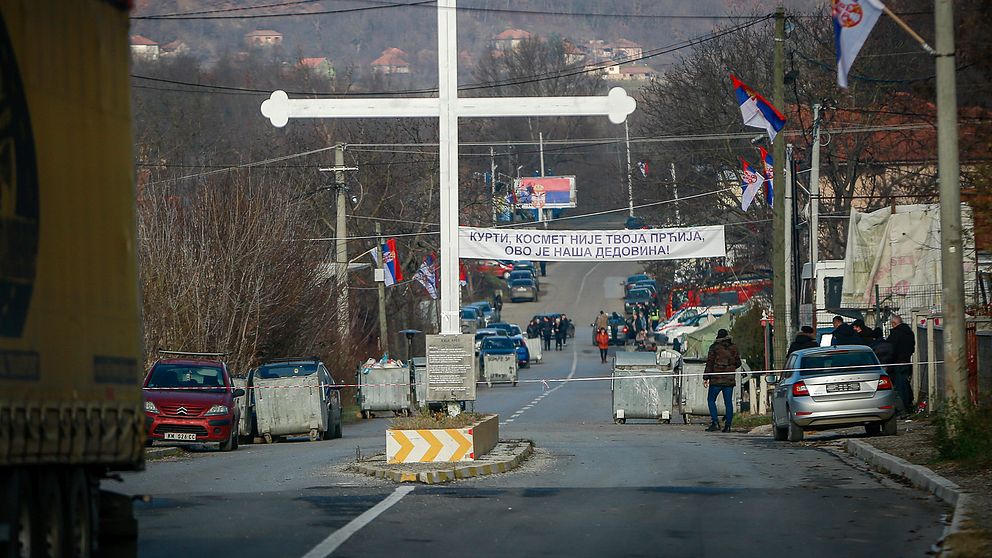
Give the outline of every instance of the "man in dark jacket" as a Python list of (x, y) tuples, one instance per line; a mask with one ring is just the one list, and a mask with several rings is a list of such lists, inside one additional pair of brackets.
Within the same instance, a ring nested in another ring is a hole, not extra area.
[(843, 316), (834, 316), (833, 321), (834, 329), (831, 333), (832, 337), (831, 344), (833, 346), (852, 344), (859, 344), (856, 333), (851, 325), (844, 322)]
[(912, 368), (909, 364), (915, 351), (915, 340), (913, 331), (907, 324), (903, 323), (901, 316), (893, 314), (890, 319), (890, 334), (886, 340), (893, 348), (893, 360), (896, 365), (888, 367), (889, 374), (892, 378), (895, 389), (902, 405), (900, 412), (904, 414), (909, 413), (913, 408), (913, 397), (911, 383)]
[(798, 350), (810, 348), (815, 348), (819, 346), (815, 339), (815, 332), (811, 326), (802, 326), (799, 333), (796, 336), (794, 340), (790, 345), (788, 349), (787, 356)]
[(855, 338), (851, 341), (855, 344), (860, 344), (868, 346), (873, 346), (876, 339), (874, 330), (867, 328), (867, 327), (863, 319), (857, 319), (852, 322), (851, 326), (855, 333)]
[(547, 351), (551, 351), (551, 340), (554, 334), (554, 326), (549, 317), (544, 317), (541, 326), (541, 333), (543, 344), (543, 350)]
[(733, 416), (733, 392), (736, 382), (736, 371), (742, 364), (737, 347), (733, 343), (728, 331), (724, 329), (719, 329), (715, 342), (710, 346), (704, 371), (704, 385), (708, 387), (707, 401), (711, 417), (711, 424), (705, 431), (712, 432), (720, 429), (716, 403), (717, 396), (722, 393), (725, 405), (725, 420), (723, 432), (730, 432)]

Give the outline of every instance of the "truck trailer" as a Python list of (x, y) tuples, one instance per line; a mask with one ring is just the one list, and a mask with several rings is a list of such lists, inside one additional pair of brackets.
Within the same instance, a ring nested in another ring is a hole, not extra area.
[(122, 0), (0, 0), (0, 556), (117, 556), (133, 553), (137, 533), (130, 498), (101, 489), (101, 480), (121, 471), (143, 469), (145, 430), (141, 384), (142, 350), (136, 251), (135, 201), (129, 83), (128, 1)]

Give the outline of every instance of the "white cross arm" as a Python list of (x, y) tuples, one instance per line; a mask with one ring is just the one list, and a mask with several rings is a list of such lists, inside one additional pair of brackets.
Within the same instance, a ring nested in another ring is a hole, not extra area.
[(289, 99), (287, 94), (281, 90), (276, 90), (261, 106), (262, 115), (268, 118), (275, 127), (284, 127), (290, 118), (383, 118), (406, 117), (439, 117), (440, 111), (438, 98), (340, 99)]
[[(570, 116), (608, 116), (611, 122), (619, 125), (636, 109), (636, 101), (621, 88), (615, 87), (605, 96), (541, 97), (503, 97), (457, 98), (455, 112), (460, 117)], [(436, 98), (340, 99), (290, 99), (284, 91), (279, 90), (272, 93), (269, 99), (262, 103), (261, 112), (277, 127), (284, 127), (290, 118), (383, 118), (406, 117), (440, 117), (440, 101)]]
[(636, 107), (636, 101), (620, 87), (613, 87), (606, 96), (538, 97), (502, 97), (458, 98), (457, 103), (459, 116), (468, 117), (510, 117), (533, 116), (608, 116), (611, 122), (618, 124), (623, 123)]

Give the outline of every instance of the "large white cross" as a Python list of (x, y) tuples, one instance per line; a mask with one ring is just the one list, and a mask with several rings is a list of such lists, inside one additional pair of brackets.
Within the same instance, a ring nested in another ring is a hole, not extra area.
[(459, 98), (457, 92), (456, 0), (438, 0), (438, 52), (439, 98), (313, 99), (289, 99), (285, 91), (277, 90), (261, 106), (261, 112), (277, 127), (285, 126), (290, 118), (364, 118), (439, 117), (440, 195), (440, 278), (441, 334), (460, 334), (459, 314), (458, 158), (458, 117), (580, 116), (607, 116), (615, 124), (623, 123), (636, 107), (636, 102), (621, 88), (615, 87), (605, 96), (559, 97), (515, 97)]

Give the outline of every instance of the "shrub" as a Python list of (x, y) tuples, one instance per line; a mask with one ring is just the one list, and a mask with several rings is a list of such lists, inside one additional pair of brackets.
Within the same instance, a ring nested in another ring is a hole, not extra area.
[(935, 440), (939, 455), (944, 459), (969, 461), (978, 464), (992, 463), (992, 418), (987, 411), (970, 404), (963, 405), (956, 401), (951, 401), (944, 404), (936, 416)]

